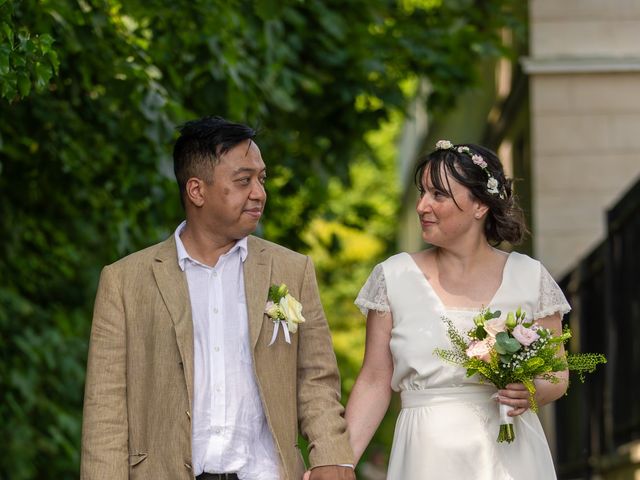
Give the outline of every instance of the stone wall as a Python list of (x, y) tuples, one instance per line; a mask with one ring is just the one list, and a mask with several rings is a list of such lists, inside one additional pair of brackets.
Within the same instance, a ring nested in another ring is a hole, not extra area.
[(640, 177), (640, 0), (532, 0), (530, 4), (530, 57), (523, 62), (530, 79), (531, 113), (534, 253), (555, 276), (562, 275), (604, 238), (606, 210)]

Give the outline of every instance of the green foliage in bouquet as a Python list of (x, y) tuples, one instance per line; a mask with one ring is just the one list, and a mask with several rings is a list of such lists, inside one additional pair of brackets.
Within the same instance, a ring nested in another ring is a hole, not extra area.
[(571, 338), (571, 330), (566, 326), (561, 335), (554, 336), (552, 331), (526, 319), (526, 313), (519, 308), (516, 312), (508, 312), (504, 320), (500, 319), (502, 312), (498, 310), (493, 312), (488, 308), (482, 310), (474, 319), (475, 326), (464, 337), (448, 318), (442, 318), (447, 325), (447, 333), (452, 345), (452, 349), (436, 349), (435, 354), (445, 361), (465, 368), (467, 376), (480, 375), (481, 381), (487, 381), (500, 389), (511, 383), (523, 383), (529, 392), (532, 409), (538, 411), (534, 396), (536, 390), (534, 379), (543, 379), (556, 384), (560, 381), (553, 373), (568, 370), (578, 373), (580, 380), (584, 382), (584, 374), (593, 372), (599, 363), (606, 363), (605, 355), (590, 353), (560, 353), (560, 347)]
[[(535, 379), (543, 379), (556, 384), (561, 380), (553, 373), (567, 370), (577, 372), (581, 381), (584, 381), (584, 374), (593, 372), (599, 363), (607, 363), (603, 354), (585, 353), (570, 354), (566, 352), (561, 353), (561, 346), (571, 338), (571, 330), (566, 326), (562, 334), (554, 336), (551, 330), (543, 327), (534, 321), (526, 321), (526, 313), (519, 307), (516, 312), (508, 312), (505, 318), (501, 319), (502, 314), (499, 310), (494, 312), (487, 308), (474, 317), (474, 327), (465, 335), (458, 331), (449, 318), (442, 318), (447, 325), (447, 333), (452, 345), (453, 349), (436, 349), (434, 353), (445, 361), (465, 368), (467, 376), (479, 375), (481, 381), (491, 383), (499, 389), (504, 389), (509, 383), (522, 383), (529, 392), (531, 409), (537, 412)], [(500, 427), (498, 442), (512, 442), (516, 437), (511, 423), (503, 423)]]

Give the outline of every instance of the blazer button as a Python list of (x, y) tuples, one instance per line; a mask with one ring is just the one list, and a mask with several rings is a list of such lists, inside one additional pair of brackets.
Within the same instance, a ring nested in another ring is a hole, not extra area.
[(189, 420), (190, 422), (191, 420), (191, 416), (189, 411), (185, 411), (186, 414)]
[(184, 465), (189, 471), (190, 469), (191, 471), (192, 467), (189, 463), (185, 462)]

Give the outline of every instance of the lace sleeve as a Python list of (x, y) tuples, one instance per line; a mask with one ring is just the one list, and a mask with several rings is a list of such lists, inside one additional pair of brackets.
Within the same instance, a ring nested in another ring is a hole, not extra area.
[(388, 299), (383, 267), (379, 263), (373, 270), (369, 277), (360, 291), (354, 303), (366, 317), (370, 309), (380, 312), (389, 312), (390, 308)]
[(542, 265), (541, 267), (540, 290), (540, 294), (536, 311), (534, 314), (534, 319), (543, 318), (559, 312), (563, 316), (571, 310), (571, 308), (563, 292), (551, 275)]

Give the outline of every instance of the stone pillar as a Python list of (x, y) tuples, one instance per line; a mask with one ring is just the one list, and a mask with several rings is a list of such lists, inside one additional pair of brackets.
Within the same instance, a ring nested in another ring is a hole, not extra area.
[(524, 67), (530, 78), (534, 253), (556, 277), (561, 276), (605, 237), (605, 212), (640, 176), (640, 2), (633, 0), (530, 0), (530, 57), (524, 60)]

